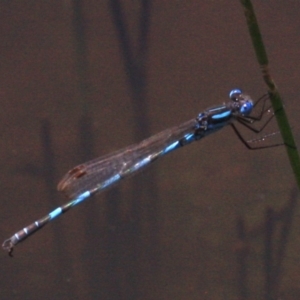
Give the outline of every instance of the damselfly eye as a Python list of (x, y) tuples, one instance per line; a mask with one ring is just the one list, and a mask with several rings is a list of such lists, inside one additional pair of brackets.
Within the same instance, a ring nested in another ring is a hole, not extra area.
[(237, 102), (238, 101), (238, 97), (242, 94), (242, 91), (239, 89), (233, 89), (229, 94), (229, 98), (233, 101)]
[(243, 103), (240, 108), (240, 113), (243, 115), (249, 115), (251, 112), (253, 107), (253, 103), (249, 101), (248, 101), (244, 103)]

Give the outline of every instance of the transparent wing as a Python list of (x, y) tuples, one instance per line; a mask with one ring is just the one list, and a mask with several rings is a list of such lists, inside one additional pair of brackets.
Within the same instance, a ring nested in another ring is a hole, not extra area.
[(183, 146), (179, 141), (187, 135), (193, 136), (198, 123), (195, 118), (176, 127), (171, 128), (161, 132), (141, 142), (122, 149), (113, 153), (90, 161), (79, 165), (69, 171), (58, 184), (58, 190), (66, 194), (70, 199), (74, 199), (83, 193), (89, 191), (94, 194), (128, 176), (148, 165), (159, 157), (179, 147)]

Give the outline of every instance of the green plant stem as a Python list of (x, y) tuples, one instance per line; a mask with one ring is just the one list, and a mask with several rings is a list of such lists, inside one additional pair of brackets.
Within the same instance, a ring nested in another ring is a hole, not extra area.
[(292, 169), (294, 173), (299, 190), (300, 188), (300, 161), (299, 156), (295, 142), (289, 122), (279, 93), (275, 83), (270, 73), (267, 53), (264, 44), (257, 21), (252, 4), (250, 0), (240, 0), (240, 1), (244, 8), (244, 11), (249, 31), (258, 62), (260, 66), (262, 72), (263, 78), (268, 87), (269, 91), (270, 97), (275, 114), (278, 125), (280, 131), (285, 145)]

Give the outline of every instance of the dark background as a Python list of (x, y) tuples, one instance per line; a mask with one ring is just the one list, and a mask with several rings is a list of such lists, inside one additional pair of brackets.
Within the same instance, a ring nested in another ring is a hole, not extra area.
[[(266, 92), (248, 34), (240, 1), (118, 1), (114, 0), (98, 1), (18, 1), (12, 0), (0, 2), (0, 136), (1, 240), (8, 238), (14, 233), (66, 201), (56, 190), (56, 185), (65, 172), (77, 164), (139, 141), (155, 133), (195, 117), (207, 107), (227, 101), (231, 88), (240, 87), (255, 99)], [(292, 192), (295, 183), (284, 147), (258, 151), (247, 151), (229, 127), (209, 137), (173, 153), (155, 163), (146, 171), (74, 209), (16, 247), (13, 260), (1, 251), (0, 299), (273, 299), (300, 299), (299, 271), (300, 267), (299, 214), (291, 201), (297, 198)], [(253, 1), (270, 60), (271, 71), (282, 94), (297, 142), (299, 113), (300, 22), (298, 1)], [(275, 123), (267, 131), (276, 131)]]

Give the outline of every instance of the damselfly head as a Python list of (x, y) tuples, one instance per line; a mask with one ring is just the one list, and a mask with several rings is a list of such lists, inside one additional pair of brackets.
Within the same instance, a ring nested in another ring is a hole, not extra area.
[(245, 116), (249, 115), (251, 112), (253, 108), (253, 103), (250, 97), (250, 96), (247, 95), (242, 93), (243, 92), (239, 89), (233, 89), (229, 94), (230, 99), (234, 102), (235, 102), (235, 106), (240, 115)]

